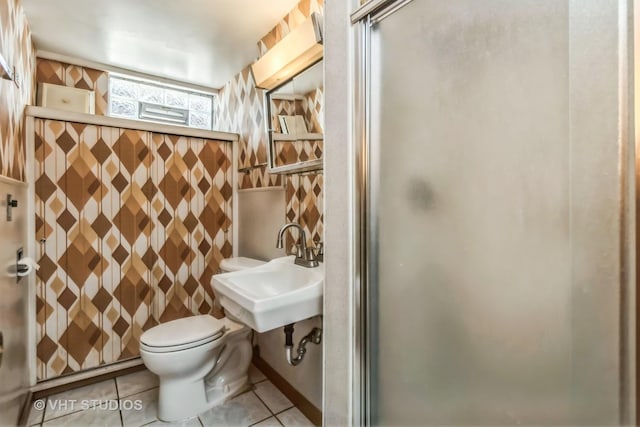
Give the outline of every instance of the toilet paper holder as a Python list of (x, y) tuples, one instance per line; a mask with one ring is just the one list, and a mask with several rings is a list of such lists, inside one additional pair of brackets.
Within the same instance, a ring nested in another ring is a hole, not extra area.
[(16, 283), (20, 283), (21, 280), (23, 276), (17, 273), (23, 273), (27, 271), (29, 267), (23, 264), (20, 264), (20, 260), (23, 258), (23, 254), (24, 252), (23, 248), (19, 248), (16, 253), (16, 264), (15, 268), (16, 272)]
[(12, 269), (16, 277), (16, 283), (20, 282), (21, 278), (27, 276), (33, 272), (39, 269), (39, 265), (31, 258), (22, 256), (24, 253), (23, 248), (19, 248), (16, 253), (16, 262)]

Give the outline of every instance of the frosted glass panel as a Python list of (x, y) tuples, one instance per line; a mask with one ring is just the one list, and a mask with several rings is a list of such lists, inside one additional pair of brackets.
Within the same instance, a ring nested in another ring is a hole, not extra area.
[(165, 104), (168, 106), (183, 108), (189, 108), (189, 95), (183, 92), (165, 89)]
[(111, 115), (121, 117), (132, 119), (137, 119), (138, 115), (138, 102), (134, 101), (112, 97), (111, 102)]
[(376, 268), (372, 354), (373, 360), (372, 408), (374, 423), (393, 425), (601, 424), (618, 423), (620, 260), (615, 248), (619, 243), (619, 187), (616, 147), (617, 104), (616, 3), (574, 2), (551, 0), (415, 0), (374, 25), (371, 32), (372, 182), (375, 194), (374, 239), (378, 254), (370, 261)]
[(211, 129), (211, 121), (212, 117), (211, 113), (206, 113), (191, 111), (189, 114), (189, 126), (197, 128), (207, 129)]
[(111, 82), (111, 94), (119, 97), (136, 100), (138, 97), (138, 84), (130, 81), (118, 79), (112, 79)]

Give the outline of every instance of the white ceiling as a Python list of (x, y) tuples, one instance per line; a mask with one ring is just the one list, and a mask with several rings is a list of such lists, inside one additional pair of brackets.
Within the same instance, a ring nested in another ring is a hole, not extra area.
[(219, 89), (242, 69), (257, 58), (257, 41), (268, 32), (297, 4), (298, 0), (36, 0), (22, 0), (37, 49), (171, 79)]

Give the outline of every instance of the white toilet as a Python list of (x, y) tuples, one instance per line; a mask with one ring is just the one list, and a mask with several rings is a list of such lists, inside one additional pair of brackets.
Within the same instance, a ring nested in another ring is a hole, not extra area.
[[(252, 358), (251, 329), (228, 318), (217, 319), (209, 315), (199, 315), (175, 320), (155, 326), (143, 333), (140, 339), (140, 352), (143, 362), (148, 369), (159, 377), (160, 383), (159, 389), (158, 416), (162, 421), (175, 421), (195, 416), (204, 411), (223, 402), (240, 391), (246, 386), (248, 378), (248, 368)], [(237, 271), (261, 265), (262, 261), (242, 257), (223, 260), (220, 267), (223, 272)]]

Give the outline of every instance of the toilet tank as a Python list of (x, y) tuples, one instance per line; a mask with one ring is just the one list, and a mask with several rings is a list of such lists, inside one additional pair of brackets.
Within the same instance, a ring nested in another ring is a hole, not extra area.
[(233, 257), (231, 258), (223, 259), (220, 264), (220, 269), (222, 273), (238, 271), (259, 266), (266, 263), (263, 261), (245, 257)]

